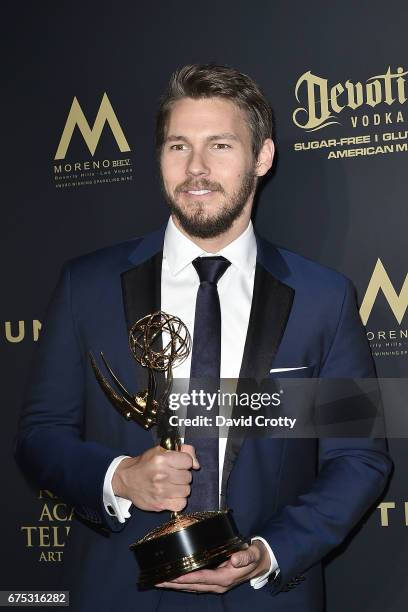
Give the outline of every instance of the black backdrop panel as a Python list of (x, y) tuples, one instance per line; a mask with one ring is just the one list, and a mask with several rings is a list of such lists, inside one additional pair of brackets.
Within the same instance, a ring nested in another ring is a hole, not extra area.
[[(12, 461), (12, 446), (24, 385), (44, 311), (62, 263), (71, 257), (148, 232), (167, 220), (154, 153), (153, 131), (158, 99), (172, 71), (185, 63), (214, 61), (234, 66), (258, 80), (274, 107), (278, 159), (257, 200), (255, 225), (266, 238), (345, 273), (355, 282), (379, 376), (405, 378), (408, 370), (407, 305), (403, 289), (407, 276), (406, 239), (407, 217), (406, 196), (408, 127), (406, 28), (408, 9), (404, 0), (312, 2), (226, 1), (196, 5), (180, 0), (176, 2), (137, 3), (125, 2), (23, 2), (3, 15), (2, 51), (3, 109), (2, 151), (3, 195), (1, 234), (2, 291), (1, 310), (1, 361), (3, 405), (1, 434), (2, 464), (2, 589), (50, 588), (61, 581), (69, 560), (69, 531), (76, 528), (69, 507), (28, 486)], [(408, 503), (406, 480), (407, 458), (405, 439), (389, 440), (396, 469), (387, 492), (337, 554), (327, 561), (327, 611), (403, 612), (407, 601), (406, 587)], [(68, 117), (75, 123), (72, 137), (65, 136), (66, 151), (55, 157)], [(106, 122), (98, 138), (91, 129), (97, 117)]]

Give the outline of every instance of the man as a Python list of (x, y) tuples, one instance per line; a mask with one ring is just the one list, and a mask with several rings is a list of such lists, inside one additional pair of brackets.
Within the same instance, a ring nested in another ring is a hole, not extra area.
[[(223, 378), (265, 378), (288, 368), (293, 375), (320, 377), (374, 377), (372, 359), (359, 318), (351, 283), (342, 275), (270, 244), (254, 234), (250, 216), (258, 180), (268, 172), (273, 161), (271, 108), (253, 80), (233, 69), (215, 65), (191, 65), (174, 73), (158, 113), (156, 137), (163, 187), (172, 215), (165, 230), (66, 263), (48, 312), (21, 421), (16, 453), (21, 467), (39, 486), (50, 489), (72, 504), (84, 522), (76, 525), (69, 544), (80, 564), (71, 595), (78, 610), (208, 610), (323, 610), (321, 559), (341, 542), (383, 490), (391, 467), (383, 439), (260, 439), (222, 440), (196, 453), (187, 436), (181, 452), (163, 450), (153, 443), (152, 434), (124, 421), (112, 408), (96, 382), (87, 353), (102, 350), (126, 387), (134, 389), (135, 364), (128, 350), (128, 330), (139, 318), (160, 308), (181, 318), (194, 338), (191, 357), (173, 372), (180, 378), (208, 371)], [(188, 509), (195, 495), (215, 483), (222, 507), (232, 507), (240, 531), (252, 543), (215, 569), (199, 570), (148, 591), (136, 591), (136, 567), (127, 547), (165, 519), (159, 511)], [(137, 367), (138, 388), (143, 388), (143, 368)]]

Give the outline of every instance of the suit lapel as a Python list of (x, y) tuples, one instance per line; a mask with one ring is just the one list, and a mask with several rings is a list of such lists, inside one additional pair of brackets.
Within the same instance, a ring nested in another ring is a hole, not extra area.
[(240, 378), (253, 378), (260, 381), (268, 374), (282, 338), (291, 309), (295, 290), (275, 278), (258, 262), (256, 266), (253, 295), (249, 322), (240, 374)]
[[(273, 276), (260, 262), (260, 257), (258, 257), (255, 274), (253, 295), (248, 328), (239, 379), (252, 379), (259, 382), (268, 375), (283, 336), (292, 306), (294, 295), (294, 290)], [(226, 491), (228, 479), (244, 439), (244, 435), (235, 435), (229, 437), (227, 441), (222, 477), (221, 496), (221, 508), (226, 506)], [(242, 385), (238, 380), (237, 393), (241, 391)]]
[[(160, 250), (138, 265), (126, 271), (121, 274), (123, 303), (128, 332), (135, 323), (141, 318), (160, 309), (161, 301), (161, 279), (162, 257), (162, 243), (160, 243)], [(148, 379), (148, 370), (135, 362), (135, 371), (139, 389), (147, 389)], [(164, 378), (164, 373), (155, 373), (156, 381), (158, 385), (158, 394), (163, 384)], [(156, 442), (156, 427), (153, 427), (151, 431), (155, 444)], [(133, 261), (137, 261), (137, 257), (133, 256)]]
[(155, 254), (155, 255), (134, 268), (122, 273), (122, 293), (128, 332), (136, 321), (148, 314), (160, 309), (161, 297), (161, 280), (162, 250)]

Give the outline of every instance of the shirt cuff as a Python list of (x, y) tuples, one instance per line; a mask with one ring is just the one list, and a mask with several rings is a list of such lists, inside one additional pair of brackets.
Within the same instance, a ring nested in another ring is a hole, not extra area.
[(117, 457), (111, 462), (105, 475), (103, 487), (103, 501), (106, 512), (111, 516), (116, 517), (120, 523), (124, 523), (131, 515), (129, 511), (132, 504), (130, 500), (115, 495), (112, 488), (112, 479), (115, 471), (120, 462), (125, 458), (129, 457), (123, 455)]
[(270, 558), (270, 567), (268, 571), (260, 576), (257, 577), (250, 580), (250, 585), (255, 589), (259, 589), (266, 585), (269, 577), (272, 573), (276, 572), (276, 576), (280, 572), (276, 558), (271, 548), (265, 539), (259, 536), (254, 536), (256, 537), (251, 538), (251, 544), (256, 540), (260, 540), (265, 546), (269, 554)]

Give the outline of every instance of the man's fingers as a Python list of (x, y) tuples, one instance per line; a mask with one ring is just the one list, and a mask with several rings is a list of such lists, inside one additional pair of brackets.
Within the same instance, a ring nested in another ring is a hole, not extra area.
[(184, 575), (172, 581), (164, 582), (156, 585), (157, 587), (196, 592), (205, 592), (224, 593), (233, 586), (249, 579), (254, 572), (261, 557), (261, 552), (257, 546), (251, 545), (246, 549), (233, 554), (230, 558), (215, 569), (208, 570), (206, 569), (194, 571)]
[(219, 568), (216, 570), (198, 570), (180, 577), (170, 582), (161, 583), (156, 585), (158, 587), (191, 592), (206, 592), (223, 593), (233, 586), (248, 579), (249, 567), (237, 569), (230, 566), (223, 568)]
[(188, 485), (171, 485), (171, 487), (166, 487), (166, 489), (163, 493), (163, 497), (168, 499), (172, 499), (187, 498), (190, 494), (192, 488)]
[(227, 592), (228, 588), (217, 585), (199, 584), (181, 584), (173, 582), (165, 582), (155, 585), (158, 588), (166, 588), (180, 591), (196, 593), (200, 592), (205, 593), (213, 592), (214, 593), (222, 593)]
[(190, 470), (177, 469), (173, 468), (169, 468), (168, 482), (174, 485), (189, 485), (192, 481), (192, 475)]
[(229, 586), (238, 580), (247, 575), (249, 570), (248, 566), (241, 568), (237, 568), (229, 566), (219, 567), (213, 570), (206, 570), (206, 569), (194, 571), (179, 577), (171, 583), (186, 585), (197, 584), (207, 585)]
[(173, 512), (179, 512), (183, 510), (186, 506), (187, 502), (186, 498), (179, 498), (175, 499), (168, 499), (163, 501), (162, 506), (164, 510), (167, 510)]

